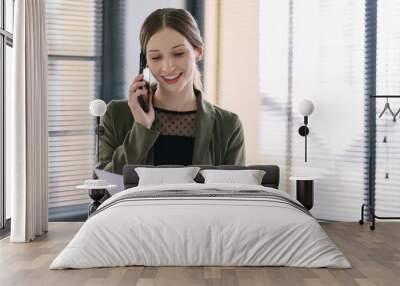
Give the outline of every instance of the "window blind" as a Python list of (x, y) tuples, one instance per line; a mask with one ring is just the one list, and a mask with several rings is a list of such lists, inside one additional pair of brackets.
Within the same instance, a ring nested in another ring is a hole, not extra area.
[(288, 114), (289, 84), (288, 72), (289, 64), (289, 11), (289, 1), (260, 1), (259, 23), (260, 27), (259, 53), (260, 63), (259, 67), (261, 104), (262, 108), (260, 116), (260, 148), (261, 162), (280, 166), (280, 189), (287, 190), (290, 186), (289, 178), (287, 170), (290, 165), (287, 161), (289, 159), (290, 137), (287, 136), (288, 128), (289, 112)]
[(47, 0), (48, 55), (48, 123), (49, 137), (48, 141), (49, 151), (49, 215), (50, 219), (62, 216), (63, 211), (68, 216), (68, 210), (79, 211), (78, 205), (82, 205), (84, 212), (89, 199), (86, 190), (78, 190), (74, 188), (86, 179), (91, 178), (95, 162), (94, 118), (90, 115), (88, 110), (90, 101), (99, 97), (101, 82), (102, 28), (102, 0), (79, 1), (75, 0)]
[[(314, 1), (305, 1), (262, 1), (260, 9), (260, 31), (261, 35), (260, 50), (261, 65), (260, 70), (261, 85), (260, 90), (263, 97), (264, 108), (260, 133), (262, 138), (261, 149), (262, 155), (267, 162), (279, 164), (286, 172), (281, 175), (281, 187), (294, 194), (295, 183), (288, 180), (289, 176), (302, 174), (317, 175), (321, 178), (315, 182), (315, 202), (312, 212), (317, 218), (332, 220), (353, 221), (359, 219), (359, 208), (362, 202), (364, 190), (364, 174), (367, 157), (365, 152), (364, 121), (365, 98), (364, 93), (364, 1), (338, 0)], [(312, 100), (315, 106), (314, 112), (309, 119), (308, 154), (310, 162), (304, 163), (304, 138), (298, 134), (298, 128), (303, 124), (303, 119), (297, 110), (299, 102), (306, 98)]]
[[(383, 111), (386, 100), (384, 98), (376, 100), (376, 173), (375, 192), (376, 214), (380, 216), (400, 216), (400, 130), (399, 126), (400, 116), (396, 117), (396, 122), (393, 121), (393, 117), (388, 111), (379, 119), (379, 114)], [(398, 20), (400, 17), (400, 1), (392, 0), (377, 1), (377, 35), (376, 70), (376, 93), (387, 95), (400, 95), (400, 25)], [(389, 103), (395, 114), (400, 108), (400, 98), (390, 98)]]

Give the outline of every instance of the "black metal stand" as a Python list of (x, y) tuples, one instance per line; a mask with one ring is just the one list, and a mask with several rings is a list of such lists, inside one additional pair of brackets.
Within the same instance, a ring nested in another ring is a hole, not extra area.
[(375, 210), (368, 204), (363, 204), (361, 208), (361, 218), (359, 222), (359, 223), (361, 226), (364, 222), (364, 210), (366, 206), (369, 210), (370, 214), (372, 218), (372, 222), (370, 226), (371, 231), (372, 230), (375, 230), (375, 220), (378, 219), (383, 219), (383, 220), (387, 219), (391, 220), (392, 219), (400, 219), (400, 217), (384, 217), (378, 216), (375, 214)]
[(88, 213), (89, 217), (93, 212), (95, 212), (98, 207), (100, 206), (101, 202), (100, 202), (102, 198), (103, 198), (107, 191), (106, 189), (89, 189), (89, 197), (94, 201), (89, 205), (88, 209)]
[(308, 116), (304, 116), (304, 125), (300, 127), (298, 131), (301, 136), (305, 137), (305, 162), (307, 162), (307, 136), (309, 133), (309, 128), (307, 127), (308, 123)]
[(314, 184), (313, 180), (296, 180), (296, 199), (303, 204), (303, 205), (307, 210), (311, 210), (313, 206), (314, 200), (314, 190), (313, 186)]
[(96, 119), (96, 126), (95, 130), (96, 138), (96, 158), (98, 163), (100, 161), (99, 154), (100, 153), (99, 146), (99, 142), (100, 136), (104, 135), (105, 131), (104, 127), (100, 125), (100, 116), (97, 116)]
[[(107, 199), (110, 195), (106, 189), (89, 189), (89, 197), (94, 201), (90, 203), (90, 204), (88, 208), (88, 215), (90, 216), (100, 205), (103, 198)], [(96, 126), (95, 130), (96, 140), (96, 155), (97, 163), (101, 162), (100, 161), (99, 153), (100, 153), (99, 147), (99, 142), (100, 136), (104, 135), (105, 131), (104, 127), (100, 125), (100, 116), (96, 116)], [(93, 171), (93, 176), (96, 180), (97, 179), (97, 175)]]
[[(365, 208), (368, 208), (371, 218), (372, 222), (370, 226), (370, 230), (375, 230), (376, 219), (389, 220), (396, 219), (400, 219), (400, 217), (384, 217), (376, 215), (375, 210), (375, 152), (376, 148), (375, 137), (376, 127), (375, 129), (376, 113), (375, 108), (371, 108), (369, 114), (369, 149), (369, 179), (368, 184), (369, 204), (362, 204), (361, 209), (361, 218), (359, 221), (360, 225), (364, 224), (364, 218)], [(400, 98), (400, 95), (370, 95), (369, 97), (371, 106), (371, 99), (380, 98)], [(375, 101), (372, 102), (375, 104)]]

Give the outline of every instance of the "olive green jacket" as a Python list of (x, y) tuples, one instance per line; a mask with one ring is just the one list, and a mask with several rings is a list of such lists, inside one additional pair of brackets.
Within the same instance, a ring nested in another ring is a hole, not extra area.
[[(131, 113), (130, 109), (126, 100), (113, 100), (108, 105), (106, 113), (101, 119), (101, 124), (104, 128), (105, 132), (100, 138), (99, 148), (100, 154), (100, 160), (97, 168), (116, 173), (122, 174), (124, 165), (127, 164), (144, 164), (153, 165), (154, 159), (153, 146), (160, 133), (156, 130), (146, 128), (142, 124), (135, 122)], [(196, 92), (197, 110), (195, 121), (195, 133), (194, 148), (192, 162), (193, 165), (245, 165), (245, 153), (244, 134), (241, 122), (237, 115), (213, 105), (202, 98), (201, 92)]]

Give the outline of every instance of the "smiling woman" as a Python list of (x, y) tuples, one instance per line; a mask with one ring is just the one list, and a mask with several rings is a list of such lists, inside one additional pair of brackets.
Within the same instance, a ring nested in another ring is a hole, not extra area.
[[(141, 28), (140, 35), (141, 52), (144, 56), (146, 65), (157, 82), (150, 86), (141, 73), (135, 77), (129, 89), (128, 101), (114, 100), (109, 103), (106, 114), (101, 118), (105, 133), (100, 142), (100, 161), (97, 167), (108, 171), (122, 174), (123, 166), (127, 164), (148, 164), (152, 165), (173, 164), (187, 165), (196, 164), (219, 165), (226, 164), (245, 165), (245, 152), (243, 128), (240, 120), (236, 114), (220, 108), (204, 100), (203, 95), (201, 77), (197, 64), (203, 58), (203, 42), (197, 23), (189, 12), (183, 9), (166, 8), (156, 10), (146, 18)], [(140, 96), (147, 103), (148, 111), (144, 111), (139, 103)]]

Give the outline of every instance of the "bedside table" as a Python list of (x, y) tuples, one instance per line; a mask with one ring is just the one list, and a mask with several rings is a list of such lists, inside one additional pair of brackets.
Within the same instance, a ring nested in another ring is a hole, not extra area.
[(314, 198), (314, 180), (318, 179), (320, 177), (314, 176), (293, 176), (289, 178), (292, 181), (296, 181), (296, 198), (307, 210), (311, 210), (313, 208)]
[(88, 208), (88, 215), (90, 216), (100, 205), (103, 198), (107, 199), (110, 195), (107, 190), (109, 188), (117, 187), (114, 185), (108, 184), (100, 186), (88, 185), (85, 184), (83, 185), (76, 186), (77, 189), (87, 189), (88, 191), (89, 197), (93, 200), (90, 204)]
[(90, 204), (88, 209), (88, 213), (89, 217), (94, 211), (96, 211), (99, 206), (100, 206), (101, 202), (100, 202), (107, 192), (107, 190), (103, 188), (101, 189), (88, 189), (89, 197), (93, 200)]

